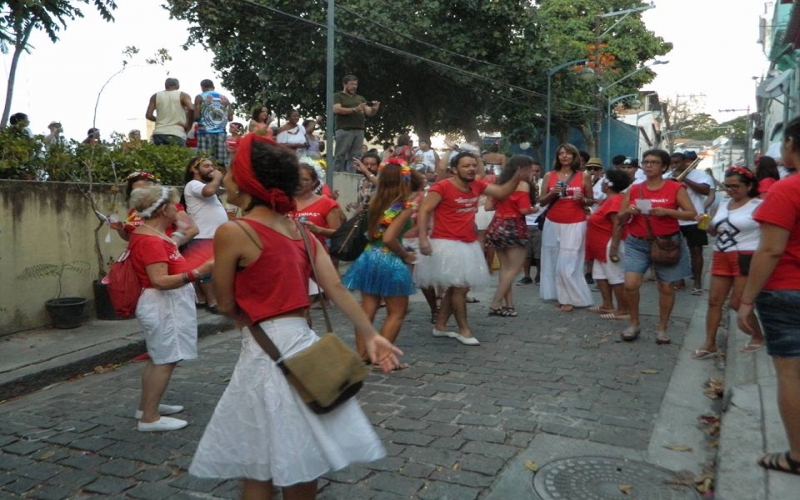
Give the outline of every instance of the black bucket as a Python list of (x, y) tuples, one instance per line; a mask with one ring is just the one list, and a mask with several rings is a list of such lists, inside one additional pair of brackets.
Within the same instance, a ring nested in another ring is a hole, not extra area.
[(53, 327), (61, 329), (67, 329), (76, 328), (83, 324), (84, 320), (84, 310), (87, 302), (86, 298), (70, 297), (54, 299), (46, 301), (45, 306), (53, 322)]
[(94, 281), (93, 283), (96, 317), (101, 320), (120, 320), (125, 319), (116, 314), (108, 292), (107, 285), (99, 281)]

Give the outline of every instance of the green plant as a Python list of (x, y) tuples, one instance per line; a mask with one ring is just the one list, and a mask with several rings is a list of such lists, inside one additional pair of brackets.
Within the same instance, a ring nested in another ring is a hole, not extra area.
[(47, 263), (43, 264), (39, 264), (25, 268), (16, 278), (18, 280), (28, 280), (39, 279), (49, 277), (57, 277), (57, 283), (55, 299), (60, 299), (62, 291), (62, 279), (65, 272), (74, 272), (83, 276), (87, 275), (90, 267), (89, 263), (85, 261), (73, 261), (68, 263), (54, 264)]

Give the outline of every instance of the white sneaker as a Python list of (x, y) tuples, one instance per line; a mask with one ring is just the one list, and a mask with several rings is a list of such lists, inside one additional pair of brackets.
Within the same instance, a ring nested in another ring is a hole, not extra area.
[(454, 338), (460, 342), (465, 345), (472, 346), (477, 346), (481, 343), (474, 337), (466, 337), (462, 335), (457, 333), (453, 333), (452, 338)]
[[(158, 413), (161, 415), (170, 415), (182, 412), (184, 409), (184, 407), (179, 405), (170, 405), (160, 404), (158, 408)], [(134, 419), (135, 418), (138, 420), (142, 418), (143, 414), (142, 410), (136, 410)]]
[(140, 421), (138, 423), (138, 430), (142, 432), (150, 432), (169, 431), (182, 429), (188, 425), (187, 421), (175, 418), (162, 416), (156, 421), (148, 423)]
[(458, 335), (454, 332), (444, 331), (437, 330), (436, 328), (432, 328), (432, 336), (437, 337), (448, 337), (452, 338), (456, 335)]

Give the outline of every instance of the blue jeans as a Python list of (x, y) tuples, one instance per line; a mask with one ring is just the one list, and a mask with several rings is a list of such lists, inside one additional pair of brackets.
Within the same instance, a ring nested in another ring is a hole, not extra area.
[(764, 333), (768, 355), (775, 357), (795, 358), (800, 357), (800, 306), (800, 290), (775, 290), (760, 292), (755, 301), (755, 308)]

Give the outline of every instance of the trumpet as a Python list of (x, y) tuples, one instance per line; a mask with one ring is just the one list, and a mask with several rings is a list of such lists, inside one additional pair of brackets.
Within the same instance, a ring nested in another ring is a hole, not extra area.
[(689, 166), (674, 178), (674, 180), (681, 181), (693, 170), (699, 165), (702, 160), (703, 159), (699, 157), (693, 161)]

